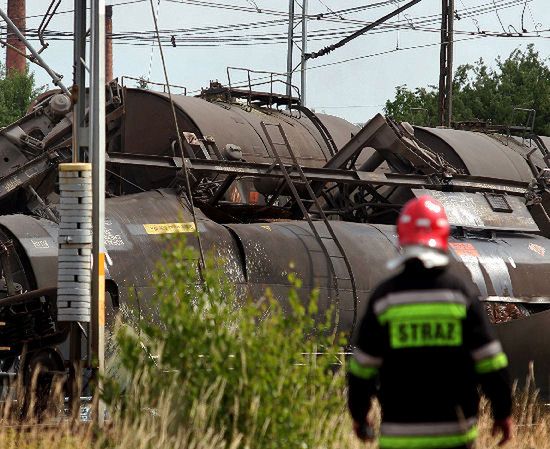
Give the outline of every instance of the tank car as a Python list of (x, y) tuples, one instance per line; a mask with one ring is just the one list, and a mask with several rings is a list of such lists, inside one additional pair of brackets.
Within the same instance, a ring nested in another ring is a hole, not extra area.
[[(507, 136), (458, 130), (415, 127), (376, 115), (362, 129), (339, 118), (315, 113), (286, 96), (218, 87), (206, 90), (200, 97), (173, 96), (177, 120), (183, 139), (183, 149), (179, 149), (169, 97), (164, 93), (122, 87), (113, 81), (107, 88), (107, 147), (105, 243), (109, 322), (126, 307), (142, 319), (151, 315), (151, 276), (166, 244), (161, 234), (186, 234), (189, 243), (224, 258), (238, 295), (258, 297), (268, 286), (283, 303), (290, 287), (287, 275), (291, 267), (303, 281), (304, 297), (315, 287), (320, 290), (320, 315), (334, 305), (339, 329), (352, 336), (371, 291), (389, 272), (385, 263), (399, 254), (393, 221), (405, 200), (428, 191), (444, 202), (453, 226), (451, 244), (454, 269), (469, 280), (482, 298), (511, 358), (514, 377), (524, 379), (533, 361), (536, 378), (544, 394), (549, 395), (550, 325), (550, 286), (545, 277), (550, 268), (550, 236), (547, 209), (547, 147), (532, 148)], [(13, 376), (24, 349), (27, 367), (39, 363), (52, 372), (68, 369), (68, 327), (56, 319), (58, 205), (57, 164), (71, 159), (71, 102), (55, 91), (39, 98), (27, 116), (0, 131), (0, 262), (3, 270), (0, 285), (0, 369), (5, 377)], [(191, 180), (191, 192), (185, 188), (185, 171)]]

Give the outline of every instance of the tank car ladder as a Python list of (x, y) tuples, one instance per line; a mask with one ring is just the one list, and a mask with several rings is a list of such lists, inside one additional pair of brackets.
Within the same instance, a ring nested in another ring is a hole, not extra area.
[[(284, 178), (290, 189), (293, 196), (324, 254), (328, 263), (332, 275), (333, 285), (338, 303), (340, 303), (341, 282), (349, 282), (353, 296), (353, 309), (354, 313), (351, 334), (354, 331), (357, 319), (358, 297), (355, 280), (350, 262), (327, 217), (320, 205), (317, 198), (292, 149), (281, 124), (267, 124), (263, 121), (261, 125), (268, 142), (276, 161), (280, 168)], [(310, 215), (302, 200), (291, 176), (285, 166), (277, 150), (277, 146), (285, 148), (288, 152), (294, 165), (293, 167), (297, 172), (306, 189), (311, 201), (315, 206), (328, 232), (328, 235), (320, 235), (312, 220)], [(348, 277), (343, 277), (336, 271), (335, 264), (336, 261), (344, 261), (346, 268)], [(283, 142), (275, 142), (268, 128), (276, 128)], [(331, 254), (325, 243), (333, 242), (337, 250), (337, 255)]]

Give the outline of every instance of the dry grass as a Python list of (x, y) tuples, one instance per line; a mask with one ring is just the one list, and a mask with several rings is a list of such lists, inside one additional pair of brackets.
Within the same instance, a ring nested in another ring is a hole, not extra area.
[[(190, 421), (181, 426), (174, 422), (174, 414), (169, 405), (170, 401), (161, 401), (158, 410), (143, 412), (136, 421), (120, 413), (115, 413), (101, 432), (96, 432), (91, 425), (59, 418), (51, 407), (49, 411), (49, 418), (39, 423), (27, 418), (22, 421), (13, 420), (14, 410), (4, 408), (3, 417), (0, 421), (0, 448), (7, 449), (186, 449), (254, 449), (254, 442), (247, 439), (247, 435), (240, 435), (235, 440), (227, 442), (220, 431), (211, 427), (211, 417), (217, 406), (215, 390), (202, 401), (195, 404)], [(538, 401), (535, 392), (519, 393), (515, 395), (515, 419), (517, 426), (517, 433), (514, 441), (505, 446), (509, 449), (550, 449), (550, 410)], [(319, 449), (343, 449), (376, 448), (376, 443), (365, 444), (358, 442), (351, 431), (351, 423), (347, 413), (334, 416), (323, 424), (319, 424), (315, 429)], [(485, 449), (497, 447), (498, 438), (490, 436), (492, 423), (487, 402), (483, 401), (481, 405), (480, 436), (476, 447)], [(378, 425), (380, 418), (379, 407), (373, 407), (372, 420)], [(334, 434), (338, 436), (335, 443), (329, 443), (333, 438)]]

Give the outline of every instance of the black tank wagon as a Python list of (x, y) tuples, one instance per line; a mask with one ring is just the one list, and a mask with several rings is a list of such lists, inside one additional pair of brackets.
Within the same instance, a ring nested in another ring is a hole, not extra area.
[[(122, 87), (113, 81), (107, 88), (107, 184), (105, 245), (109, 320), (123, 307), (139, 308), (139, 316), (148, 315), (151, 275), (164, 247), (160, 234), (186, 233), (190, 244), (198, 246), (194, 226), (195, 217), (203, 249), (224, 257), (239, 294), (258, 296), (269, 286), (282, 301), (289, 287), (287, 276), (291, 264), (304, 282), (304, 290), (320, 287), (320, 314), (331, 304), (338, 310), (340, 329), (351, 335), (365, 307), (369, 291), (389, 272), (385, 265), (398, 251), (393, 223), (403, 202), (428, 190), (445, 204), (453, 227), (451, 243), (454, 267), (471, 281), (485, 301), (487, 312), (497, 327), (518, 378), (525, 377), (533, 361), (537, 381), (545, 394), (550, 394), (550, 283), (545, 276), (550, 272), (550, 225), (548, 215), (548, 151), (541, 139), (533, 147), (506, 135), (458, 130), (415, 127), (376, 115), (362, 129), (339, 118), (315, 113), (299, 104), (299, 100), (270, 93), (248, 92), (216, 86), (197, 97), (175, 96), (174, 103), (186, 154), (180, 154), (168, 96), (162, 93)], [(67, 369), (67, 326), (56, 320), (58, 204), (57, 165), (71, 158), (71, 104), (62, 94), (51, 92), (38, 98), (27, 116), (0, 131), (0, 348), (0, 372), (13, 373), (24, 346), (27, 352), (26, 363), (33, 367), (38, 361), (53, 372)], [(182, 173), (186, 169), (190, 177), (195, 208), (190, 207)], [(130, 301), (137, 293), (142, 300), (138, 303)]]

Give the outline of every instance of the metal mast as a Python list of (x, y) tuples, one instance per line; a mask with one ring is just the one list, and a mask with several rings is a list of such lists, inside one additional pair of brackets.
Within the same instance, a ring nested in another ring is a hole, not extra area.
[(292, 94), (292, 90), (291, 86), (292, 82), (293, 60), (294, 33), (294, 14), (295, 0), (289, 0), (289, 25), (288, 30), (287, 53), (287, 68), (286, 72), (287, 76), (286, 89), (286, 94), (289, 98)]
[(90, 341), (90, 360), (96, 385), (95, 404), (94, 418), (100, 425), (104, 421), (104, 406), (98, 398), (99, 385), (104, 368), (104, 337), (105, 315), (105, 259), (104, 236), (105, 202), (105, 37), (105, 0), (92, 0), (91, 5), (91, 39), (90, 52), (91, 56), (90, 99), (90, 141), (92, 169), (93, 197), (92, 222), (93, 236), (92, 253), (93, 257)]
[(302, 27), (301, 57), (300, 69), (301, 73), (301, 95), (302, 105), (306, 106), (306, 87), (307, 56), (307, 39), (308, 35), (307, 20), (308, 0), (302, 0), (302, 17), (301, 21)]
[[(88, 162), (88, 128), (86, 120), (86, 26), (87, 0), (74, 0), (74, 32), (73, 55), (73, 85), (71, 89), (71, 95), (73, 103), (72, 150), (72, 162), (76, 164), (82, 162)], [(81, 374), (82, 364), (82, 352), (83, 328), (79, 321), (83, 322), (88, 321), (82, 317), (70, 321), (70, 349), (69, 386), (70, 390), (69, 397), (69, 404), (73, 416), (78, 416), (80, 403), (80, 382), (78, 378)], [(90, 304), (91, 299), (89, 290), (86, 295), (86, 302)], [(59, 276), (63, 275), (60, 271)]]
[[(293, 74), (299, 71), (301, 76), (301, 82), (300, 87), (302, 104), (305, 105), (306, 83), (307, 57), (307, 18), (308, 0), (289, 0), (289, 21), (287, 47), (287, 67), (286, 96), (292, 96), (292, 84)], [(300, 51), (300, 59), (297, 65), (294, 67), (294, 46)], [(297, 10), (301, 16), (298, 22), (295, 21)], [(295, 31), (301, 25), (301, 31), (300, 35), (296, 35)]]
[(73, 79), (72, 96), (75, 103), (73, 111), (73, 162), (82, 162), (87, 161), (88, 149), (88, 133), (87, 124), (85, 119), (86, 111), (86, 41), (86, 35), (87, 29), (86, 24), (87, 0), (75, 0), (74, 5), (74, 29), (73, 64)]
[[(75, 0), (74, 31), (74, 84), (72, 88), (73, 108), (73, 164), (67, 164), (66, 171), (73, 171), (73, 174), (65, 175), (70, 177), (91, 168), (91, 194), (91, 208), (88, 202), (90, 198), (86, 198), (86, 204), (75, 204), (73, 209), (78, 209), (84, 217), (91, 213), (91, 235), (90, 240), (79, 242), (91, 246), (92, 275), (90, 284), (89, 271), (86, 277), (89, 283), (87, 287), (82, 289), (82, 303), (88, 304), (89, 308), (82, 307), (79, 312), (67, 310), (63, 319), (71, 322), (70, 348), (71, 369), (70, 374), (72, 414), (77, 414), (80, 392), (79, 383), (80, 370), (82, 362), (83, 331), (82, 323), (89, 323), (88, 334), (87, 360), (97, 387), (99, 384), (104, 364), (104, 326), (105, 320), (104, 297), (105, 286), (104, 267), (104, 236), (105, 162), (105, 0), (94, 0), (90, 2), (91, 10), (89, 59), (86, 58), (87, 26), (87, 0)], [(90, 254), (90, 249), (71, 249), (68, 241), (60, 251), (79, 251), (78, 258), (83, 260), (81, 269), (89, 270)], [(94, 419), (101, 424), (104, 417), (104, 409), (101, 403), (95, 402), (94, 407)], [(86, 72), (89, 72), (89, 93), (86, 92)], [(80, 183), (89, 185), (89, 176), (87, 181), (79, 179)], [(60, 278), (64, 275), (61, 271), (67, 267), (60, 267)], [(65, 218), (62, 213), (61, 223)], [(80, 243), (73, 239), (74, 244)], [(99, 400), (95, 394), (94, 400)]]
[(442, 0), (441, 42), (440, 55), (439, 101), (438, 116), (440, 126), (450, 127), (452, 119), (452, 94), (453, 72), (453, 50), (454, 28), (454, 0)]

